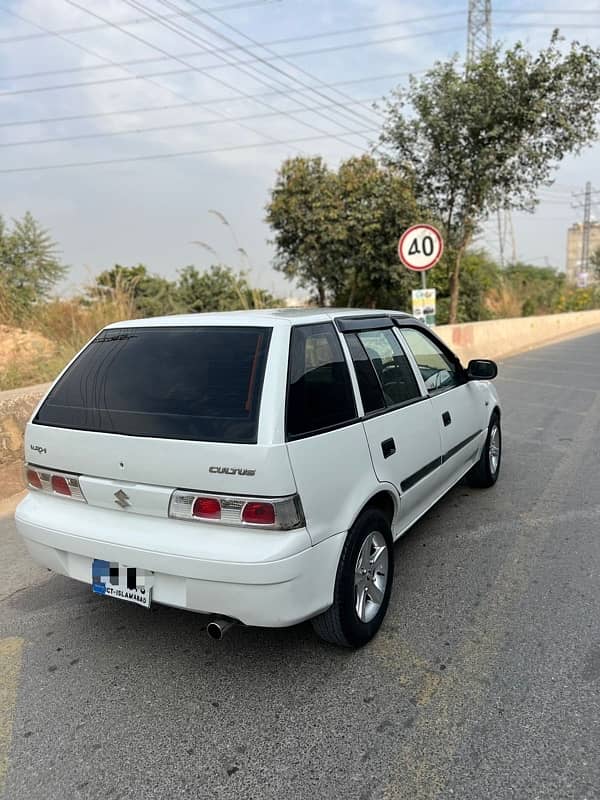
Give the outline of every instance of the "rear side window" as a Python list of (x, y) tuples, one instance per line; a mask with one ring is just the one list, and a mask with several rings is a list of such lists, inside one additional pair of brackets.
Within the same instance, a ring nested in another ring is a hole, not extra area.
[(365, 414), (386, 408), (382, 387), (371, 360), (356, 334), (352, 333), (345, 336), (354, 366)]
[(291, 336), (286, 423), (287, 436), (293, 438), (336, 426), (355, 419), (357, 415), (352, 386), (347, 365), (336, 333), (331, 323), (293, 327)]
[(271, 329), (252, 327), (211, 327), (163, 327), (108, 329), (100, 333), (69, 368), (52, 390), (33, 421), (37, 424), (128, 435), (215, 442), (256, 443), (260, 400)]
[(394, 406), (412, 401), (421, 397), (416, 378), (411, 366), (398, 340), (391, 329), (363, 331), (357, 334), (358, 338), (368, 357), (379, 382), (383, 395), (384, 402), (386, 407)]

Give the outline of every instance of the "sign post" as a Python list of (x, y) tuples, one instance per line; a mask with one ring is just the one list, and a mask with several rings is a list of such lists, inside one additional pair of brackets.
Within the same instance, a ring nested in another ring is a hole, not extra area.
[(401, 263), (409, 269), (421, 273), (422, 290), (413, 290), (413, 314), (430, 325), (435, 325), (436, 297), (435, 289), (427, 289), (426, 272), (438, 263), (443, 254), (444, 246), (443, 239), (439, 231), (435, 227), (425, 224), (411, 226), (405, 231), (400, 238), (398, 245), (398, 253)]

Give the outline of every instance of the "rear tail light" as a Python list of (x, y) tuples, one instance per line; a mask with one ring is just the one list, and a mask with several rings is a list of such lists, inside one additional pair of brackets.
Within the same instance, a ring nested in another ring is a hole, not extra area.
[(57, 493), (62, 495), (71, 496), (71, 490), (67, 481), (65, 477), (61, 475), (52, 475), (51, 480), (51, 486), (53, 491)]
[(31, 465), (27, 465), (26, 470), (26, 476), (28, 487), (49, 494), (56, 494), (83, 502), (87, 502), (84, 496), (79, 483), (79, 476), (77, 475), (36, 467)]
[(254, 524), (271, 525), (275, 523), (275, 509), (273, 503), (253, 501), (246, 503), (242, 511), (242, 521), (248, 523)]
[(192, 508), (192, 516), (197, 518), (215, 520), (219, 520), (221, 517), (221, 506), (219, 501), (217, 498), (209, 497), (197, 497), (194, 502)]
[(289, 530), (304, 526), (304, 517), (299, 496), (295, 495), (282, 498), (251, 498), (242, 496), (220, 495), (208, 495), (181, 490), (177, 490), (172, 493), (169, 508), (169, 516), (173, 518), (197, 521), (208, 521), (222, 524), (264, 528), (278, 530)]
[(37, 472), (33, 468), (28, 468), (26, 471), (27, 482), (30, 487), (35, 488), (40, 490), (44, 488), (43, 487), (41, 480)]

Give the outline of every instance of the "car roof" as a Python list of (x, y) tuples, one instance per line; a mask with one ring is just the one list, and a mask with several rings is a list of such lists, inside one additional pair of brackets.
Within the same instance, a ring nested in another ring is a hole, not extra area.
[(275, 308), (237, 311), (184, 314), (130, 320), (112, 323), (106, 328), (140, 327), (226, 325), (239, 326), (267, 326), (272, 327), (327, 322), (340, 317), (363, 317), (392, 316), (411, 318), (408, 314), (394, 310), (348, 308), (325, 308), (311, 307), (309, 308)]

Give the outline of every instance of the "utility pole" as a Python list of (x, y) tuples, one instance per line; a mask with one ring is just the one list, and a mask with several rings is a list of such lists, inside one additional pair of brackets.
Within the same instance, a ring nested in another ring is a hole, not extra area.
[[(471, 63), (482, 53), (490, 49), (493, 43), (492, 36), (492, 15), (491, 0), (469, 0), (468, 13), (467, 48), (466, 66), (468, 70)], [(497, 208), (497, 219), (500, 265), (505, 268), (505, 245), (507, 229), (510, 228), (513, 236), (513, 262), (514, 260), (514, 234), (512, 226), (512, 220), (509, 209), (505, 211), (503, 220), (502, 210)]]
[[(583, 275), (589, 274), (590, 258), (590, 243), (591, 221), (592, 194), (598, 194), (599, 190), (593, 190), (591, 182), (587, 181), (585, 185), (585, 191), (582, 193), (577, 193), (572, 195), (578, 202), (570, 204), (576, 209), (583, 208), (583, 219), (582, 236), (581, 257), (577, 273), (579, 278), (578, 282), (582, 284), (587, 280)], [(583, 197), (583, 202), (578, 199)]]

